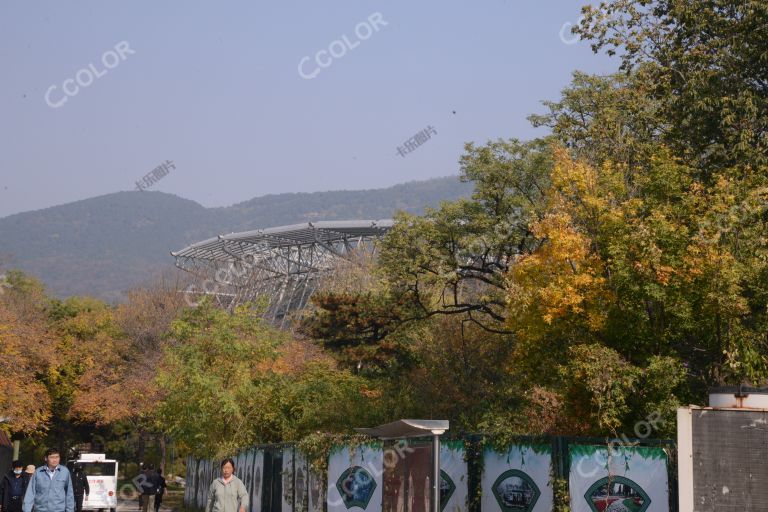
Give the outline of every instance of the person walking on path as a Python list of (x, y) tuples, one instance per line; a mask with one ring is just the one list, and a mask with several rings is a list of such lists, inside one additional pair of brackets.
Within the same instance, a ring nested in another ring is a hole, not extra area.
[(157, 471), (158, 485), (157, 492), (155, 497), (155, 501), (154, 508), (155, 512), (159, 512), (160, 506), (161, 508), (162, 499), (165, 493), (167, 485), (166, 480), (162, 475), (162, 469), (157, 467), (156, 473)]
[(205, 512), (245, 512), (249, 505), (249, 496), (244, 484), (239, 478), (234, 475), (235, 467), (234, 461), (230, 458), (225, 458), (221, 464), (221, 477), (217, 478), (211, 483), (208, 496), (208, 500)]
[(0, 510), (3, 512), (22, 512), (22, 501), (30, 479), (29, 475), (23, 472), (23, 465), (18, 461), (14, 461), (12, 465), (12, 470), (4, 476), (0, 485)]
[(70, 473), (66, 466), (60, 465), (60, 454), (58, 450), (52, 448), (47, 450), (45, 460), (46, 464), (36, 469), (30, 480), (24, 496), (22, 508), (23, 512), (32, 512), (34, 506), (35, 512), (74, 512), (75, 506), (73, 488)]
[(84, 471), (82, 464), (76, 463), (74, 469), (72, 476), (72, 483), (75, 500), (75, 508), (76, 512), (82, 512), (82, 508), (84, 495), (86, 496), (90, 494), (90, 488), (88, 483), (87, 476)]
[(141, 502), (141, 508), (142, 512), (147, 512), (154, 509), (154, 500), (156, 499), (157, 491), (160, 481), (157, 474), (153, 469), (153, 467), (150, 463), (145, 470), (143, 482), (140, 484), (142, 489)]

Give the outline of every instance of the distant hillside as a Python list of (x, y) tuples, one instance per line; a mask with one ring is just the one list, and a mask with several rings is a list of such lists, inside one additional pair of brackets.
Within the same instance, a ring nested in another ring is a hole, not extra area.
[(269, 195), (252, 199), (225, 209), (229, 212), (232, 231), (240, 231), (314, 220), (373, 219), (389, 218), (397, 211), (406, 211), (412, 213), (422, 213), (425, 206), (438, 206), (440, 201), (451, 200), (470, 195), (472, 189), (472, 185), (459, 182), (458, 177), (447, 177), (396, 185), (391, 188), (356, 191), (339, 191)]
[(446, 177), (372, 190), (277, 194), (259, 197), (225, 208), (206, 208), (195, 202), (160, 192), (119, 192), (49, 208), (0, 218), (0, 256), (11, 256), (10, 267), (19, 268), (41, 278), (52, 293), (58, 296), (93, 295), (109, 300), (119, 300), (123, 291), (144, 282), (159, 271), (174, 264), (169, 251), (179, 249), (194, 242), (220, 234), (302, 222), (309, 220), (370, 219), (390, 218), (397, 210), (420, 214), (426, 206), (437, 206), (441, 200), (453, 200), (471, 194), (471, 185), (459, 182), (456, 177)]

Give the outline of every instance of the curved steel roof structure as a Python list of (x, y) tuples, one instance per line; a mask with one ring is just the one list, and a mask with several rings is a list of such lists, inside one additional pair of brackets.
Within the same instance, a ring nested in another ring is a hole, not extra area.
[(198, 285), (192, 285), (185, 290), (188, 296), (211, 295), (224, 307), (231, 308), (246, 301), (267, 300), (266, 317), (283, 327), (289, 312), (304, 308), (323, 274), (332, 269), (337, 258), (349, 259), (353, 252), (375, 250), (374, 242), (392, 229), (393, 220), (377, 220), (321, 221), (222, 235), (190, 245), (182, 250), (171, 252), (176, 260), (176, 266), (197, 276), (202, 282)]

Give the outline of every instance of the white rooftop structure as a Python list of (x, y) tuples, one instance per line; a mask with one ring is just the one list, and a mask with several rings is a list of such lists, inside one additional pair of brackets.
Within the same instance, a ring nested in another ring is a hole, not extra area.
[(248, 301), (264, 300), (268, 301), (267, 318), (282, 326), (288, 313), (304, 308), (315, 289), (322, 274), (331, 269), (338, 258), (349, 258), (355, 251), (374, 251), (375, 241), (385, 235), (392, 227), (393, 220), (356, 220), (311, 222), (223, 235), (208, 239), (171, 253), (176, 259), (176, 266), (198, 277), (199, 283), (187, 289), (187, 293), (195, 296), (210, 295), (224, 306), (230, 308)]

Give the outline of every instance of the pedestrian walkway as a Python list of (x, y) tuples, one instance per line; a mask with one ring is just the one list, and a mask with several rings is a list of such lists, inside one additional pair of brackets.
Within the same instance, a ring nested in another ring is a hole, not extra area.
[[(140, 512), (140, 508), (137, 499), (127, 500), (119, 499), (118, 502), (117, 512)], [(161, 503), (160, 512), (174, 512), (174, 509), (167, 507)]]

